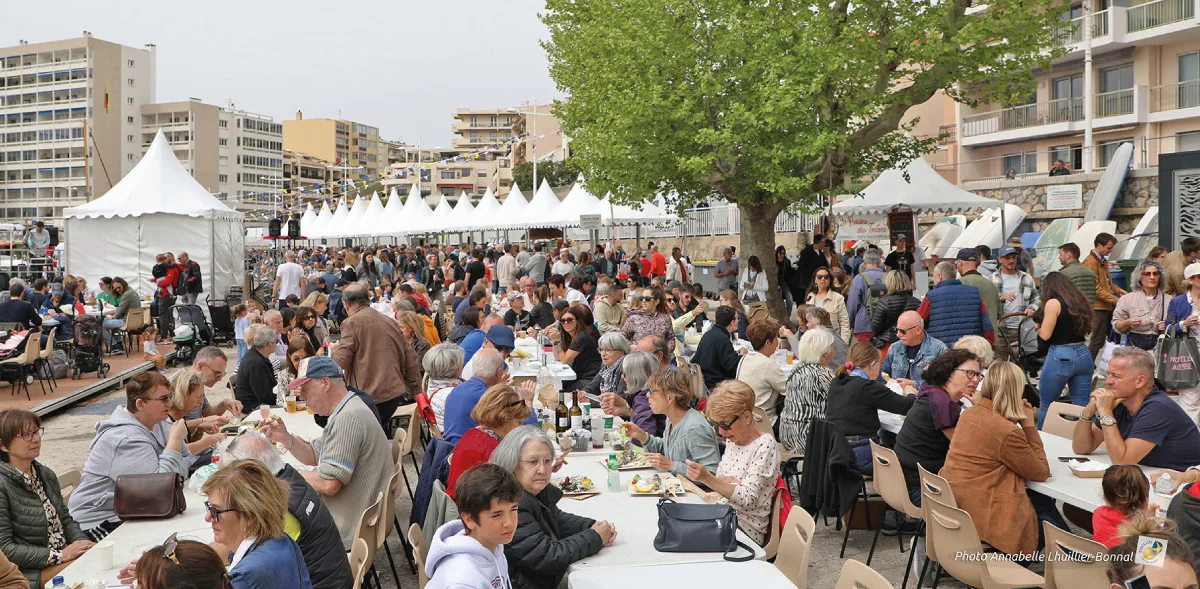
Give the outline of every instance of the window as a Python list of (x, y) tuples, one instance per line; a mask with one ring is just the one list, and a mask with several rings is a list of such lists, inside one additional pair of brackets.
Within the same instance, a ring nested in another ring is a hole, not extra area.
[(132, 97), (128, 97), (127, 100), (127, 104), (132, 105), (134, 104), (134, 98)]
[(133, 161), (134, 159), (134, 154), (130, 153), (128, 154), (127, 155), (127, 160), (129, 161)]
[(1013, 170), (1018, 174), (1027, 174), (1036, 172), (1037, 168), (1037, 152), (1033, 151), (1006, 155), (1002, 159), (1002, 172), (1007, 175), (1009, 170)]
[(477, 176), (482, 178), (486, 178), (488, 175), (487, 171), (484, 169), (480, 169), (479, 168)]
[(127, 60), (127, 67), (135, 67), (135, 61), (131, 59), (129, 60)]
[(1200, 52), (1193, 52), (1178, 55), (1178, 65), (1177, 108), (1200, 106)]
[(1177, 139), (1178, 151), (1182, 152), (1187, 151), (1193, 151), (1200, 150), (1200, 132), (1191, 132), (1187, 133), (1181, 133), (1177, 135)]
[(219, 179), (219, 183), (228, 183), (228, 176), (224, 174), (219, 174), (218, 179)]
[(1082, 168), (1082, 145), (1071, 145), (1065, 146), (1052, 147), (1049, 152), (1050, 156), (1050, 163), (1060, 160), (1064, 161), (1071, 170), (1078, 170)]
[(127, 135), (127, 142), (128, 142), (132, 143), (134, 139), (134, 135)]
[(134, 117), (130, 116), (128, 116), (127, 119), (127, 123), (129, 124), (133, 124), (134, 122)]
[(1106, 93), (1129, 89), (1133, 88), (1133, 68), (1132, 64), (1119, 66), (1100, 70), (1100, 93)]
[(127, 85), (131, 87), (134, 86), (134, 80), (133, 78), (129, 78), (128, 80), (127, 78)]
[(1097, 167), (1103, 168), (1107, 166), (1114, 156), (1117, 149), (1121, 144), (1132, 141), (1132, 138), (1124, 138), (1098, 144), (1098, 158)]
[(219, 120), (219, 127), (222, 128), (227, 128), (227, 125), (228, 121), (224, 119), (220, 119), (222, 120)]
[(227, 146), (227, 138), (219, 138), (219, 146)]
[(442, 187), (440, 190), (441, 195), (449, 197), (455, 196), (455, 188), (451, 187)]

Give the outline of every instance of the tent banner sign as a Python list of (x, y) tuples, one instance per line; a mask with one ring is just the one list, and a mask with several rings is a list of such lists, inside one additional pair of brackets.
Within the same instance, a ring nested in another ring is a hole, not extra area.
[(838, 242), (862, 242), (880, 245), (888, 243), (889, 239), (889, 230), (886, 217), (882, 215), (865, 215), (861, 216), (845, 217), (840, 219), (837, 235)]
[(601, 214), (581, 214), (579, 218), (579, 228), (582, 230), (597, 230), (601, 229)]
[(1083, 188), (1082, 184), (1067, 184), (1065, 185), (1050, 185), (1046, 187), (1046, 209), (1050, 211), (1075, 210), (1083, 208)]

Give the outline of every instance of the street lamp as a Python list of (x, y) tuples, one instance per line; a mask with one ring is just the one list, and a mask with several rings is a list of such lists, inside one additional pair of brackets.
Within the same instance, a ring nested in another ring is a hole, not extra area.
[(537, 175), (537, 168), (538, 160), (536, 152), (537, 126), (537, 116), (553, 116), (552, 113), (541, 113), (536, 111), (536, 103), (533, 111), (523, 111), (512, 108), (507, 109), (505, 112), (525, 115), (533, 118), (532, 131), (530, 137), (531, 157), (533, 164), (533, 179), (531, 191), (536, 192), (538, 188)]

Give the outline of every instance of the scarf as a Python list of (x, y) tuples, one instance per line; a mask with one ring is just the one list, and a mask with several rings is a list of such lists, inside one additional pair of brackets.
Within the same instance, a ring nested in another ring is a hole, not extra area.
[(603, 366), (599, 372), (600, 384), (600, 393), (617, 391), (618, 381), (622, 374), (621, 368), (624, 356), (609, 366)]

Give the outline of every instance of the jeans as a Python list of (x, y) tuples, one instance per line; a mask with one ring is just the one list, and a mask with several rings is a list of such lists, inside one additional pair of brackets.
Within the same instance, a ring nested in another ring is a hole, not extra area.
[(115, 329), (123, 329), (127, 323), (123, 320), (105, 318), (102, 322), (102, 332), (106, 342), (111, 346), (114, 338), (111, 331)]
[(1037, 426), (1041, 428), (1049, 405), (1057, 400), (1065, 388), (1069, 387), (1071, 402), (1076, 405), (1083, 406), (1087, 404), (1090, 396), (1094, 364), (1093, 358), (1085, 344), (1051, 345), (1045, 360), (1039, 382), (1039, 392), (1042, 411), (1039, 412)]
[[(868, 439), (862, 439), (858, 441), (851, 441), (850, 446), (855, 458), (855, 469), (859, 472), (865, 475), (873, 475), (873, 458), (870, 444)], [(878, 444), (878, 439), (873, 440)]]
[(795, 305), (794, 299), (790, 288), (786, 286), (781, 287), (781, 294), (784, 301), (787, 314), (790, 317), (792, 310)]
[(247, 351), (247, 346), (244, 339), (236, 339), (237, 349), (237, 359), (239, 366), (242, 359)]
[(1095, 358), (1099, 352), (1103, 347), (1110, 329), (1112, 329), (1112, 322), (1113, 310), (1095, 310), (1095, 327), (1089, 341), (1088, 347), (1091, 357)]

